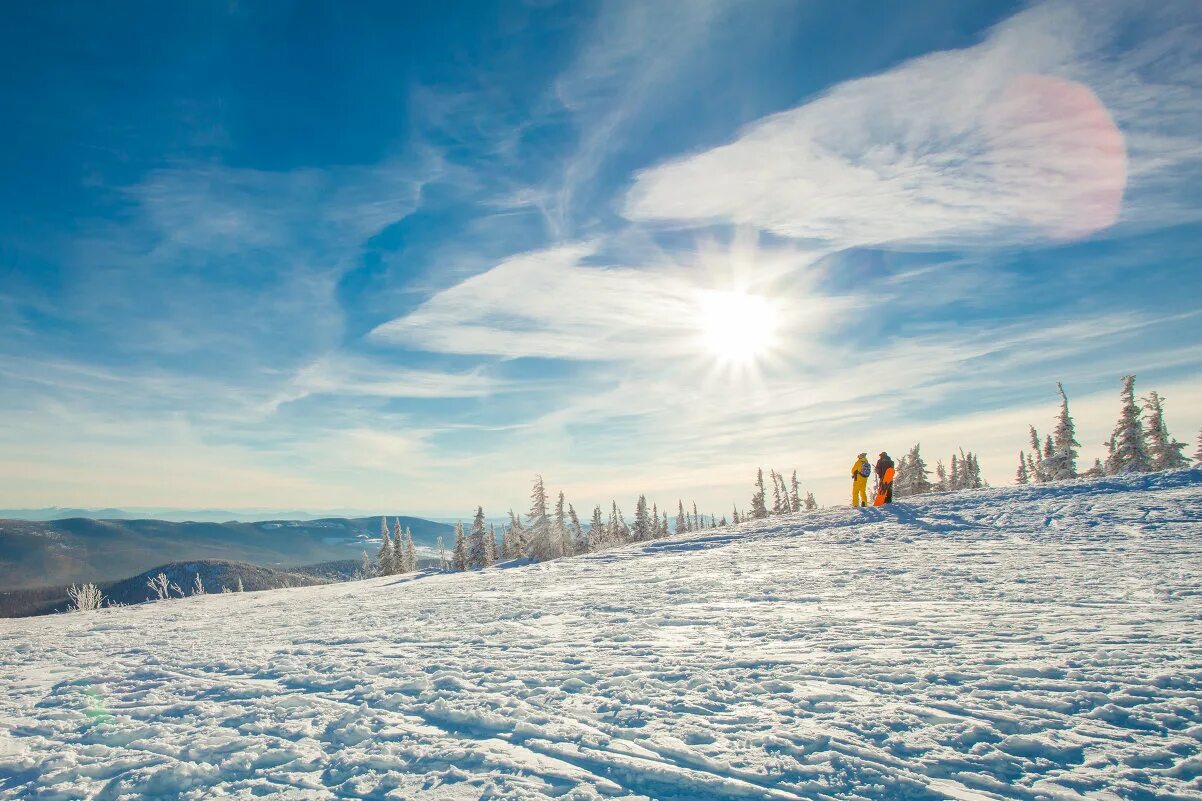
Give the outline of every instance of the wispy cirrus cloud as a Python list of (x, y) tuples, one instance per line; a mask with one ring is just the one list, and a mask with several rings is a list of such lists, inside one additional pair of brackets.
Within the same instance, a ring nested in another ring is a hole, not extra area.
[(748, 224), (784, 236), (819, 240), (840, 248), (861, 245), (1001, 245), (1074, 239), (1104, 229), (1121, 219), (1159, 226), (1197, 217), (1196, 206), (1155, 186), (1157, 175), (1202, 167), (1197, 131), (1202, 128), (1202, 8), (1193, 3), (1168, 3), (1154, 8), (1052, 1), (1021, 12), (995, 28), (980, 45), (926, 55), (880, 75), (839, 84), (811, 102), (758, 122), (731, 143), (639, 173), (623, 207), (630, 219), (692, 225), (718, 221)]
[[(378, 340), (437, 352), (602, 361), (623, 360), (658, 362), (697, 355), (706, 325), (707, 299), (715, 290), (748, 289), (731, 284), (752, 273), (759, 282), (786, 272), (803, 285), (798, 274), (813, 262), (813, 254), (791, 249), (759, 250), (748, 256), (756, 265), (738, 264), (739, 254), (730, 253), (720, 278), (706, 272), (704, 256), (688, 253), (689, 262), (678, 262), (663, 252), (648, 253), (650, 262), (636, 267), (588, 264), (599, 248), (595, 243), (574, 243), (515, 256), (486, 271), (432, 296), (412, 312), (381, 325), (371, 335)], [(794, 336), (820, 327), (842, 308), (839, 297), (779, 298), (780, 313)]]

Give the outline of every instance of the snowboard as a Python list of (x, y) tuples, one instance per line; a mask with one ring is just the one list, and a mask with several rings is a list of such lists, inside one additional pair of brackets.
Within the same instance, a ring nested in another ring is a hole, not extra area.
[(886, 489), (893, 482), (895, 474), (895, 469), (891, 466), (885, 472), (882, 478), (881, 487), (874, 500), (873, 507), (885, 505)]

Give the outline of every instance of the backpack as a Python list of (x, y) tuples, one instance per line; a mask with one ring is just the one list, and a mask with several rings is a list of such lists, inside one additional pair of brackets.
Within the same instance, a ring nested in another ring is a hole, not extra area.
[(872, 472), (872, 468), (870, 464), (865, 460), (859, 470), (859, 475), (866, 478), (870, 476)]

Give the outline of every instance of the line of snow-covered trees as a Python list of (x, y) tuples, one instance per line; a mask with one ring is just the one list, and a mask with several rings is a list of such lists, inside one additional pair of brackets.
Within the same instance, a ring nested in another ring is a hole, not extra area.
[[(730, 525), (726, 517), (700, 513), (695, 501), (688, 507), (679, 499), (674, 517), (654, 503), (649, 505), (645, 495), (640, 495), (635, 504), (633, 519), (629, 521), (615, 500), (611, 501), (608, 512), (596, 504), (587, 524), (582, 523), (573, 505), (567, 502), (563, 492), (559, 491), (553, 506), (542, 477), (538, 476), (533, 484), (529, 512), (523, 517), (509, 510), (509, 521), (498, 538), (495, 526), (487, 525), (483, 507), (477, 507), (470, 529), (456, 522), (454, 547), (448, 555), (439, 540), (439, 565), (445, 570), (462, 571), (479, 569), (501, 561), (523, 558), (538, 561), (589, 553), (662, 538), (674, 534), (721, 528)], [(750, 513), (733, 508), (733, 523), (819, 507), (811, 492), (802, 499), (795, 470), (790, 488), (782, 474), (772, 471), (772, 507), (768, 506), (763, 473), (759, 470)]]
[(805, 510), (812, 511), (819, 507), (812, 493), (808, 491), (804, 499), (800, 496), (800, 487), (796, 470), (792, 472), (791, 482), (787, 485), (783, 474), (770, 469), (770, 479), (773, 487), (771, 508), (767, 502), (768, 496), (766, 490), (762, 468), (757, 470), (755, 490), (751, 499), (751, 510), (742, 512), (736, 507), (732, 512), (734, 524), (740, 523), (747, 520), (758, 519)]
[(399, 518), (394, 518), (392, 532), (390, 536), (387, 518), (381, 518), (381, 542), (374, 567), (369, 565), (366, 554), (360, 572), (366, 575), (373, 573), (381, 576), (411, 573), (416, 571), (418, 562), (416, 550), (409, 527), (402, 528)]
[[(1090, 469), (1079, 474), (1077, 468), (1080, 444), (1076, 439), (1075, 426), (1069, 410), (1068, 400), (1062, 384), (1058, 384), (1061, 406), (1054, 431), (1042, 440), (1034, 426), (1029, 427), (1030, 451), (1020, 451), (1016, 480), (1017, 484), (1040, 483), (1075, 478), (1079, 475), (1088, 477), (1178, 469), (1189, 466), (1189, 460), (1183, 453), (1187, 446), (1170, 436), (1164, 417), (1164, 399), (1155, 390), (1137, 403), (1134, 389), (1135, 375), (1124, 376), (1120, 399), (1120, 413), (1110, 438), (1104, 445), (1107, 449), (1106, 461), (1098, 458)], [(1195, 459), (1202, 463), (1202, 432)]]
[(893, 496), (897, 498), (930, 493), (982, 488), (988, 484), (983, 480), (978, 456), (970, 451), (966, 453), (961, 449), (950, 457), (950, 468), (941, 460), (937, 461), (934, 473), (935, 481), (930, 480), (931, 473), (921, 453), (920, 444), (915, 444), (907, 454), (899, 458), (896, 463)]

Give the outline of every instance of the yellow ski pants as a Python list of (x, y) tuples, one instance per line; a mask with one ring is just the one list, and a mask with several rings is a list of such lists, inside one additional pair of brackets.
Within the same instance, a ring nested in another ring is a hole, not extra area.
[(860, 476), (853, 477), (852, 503), (852, 507), (864, 505), (867, 506), (867, 494), (866, 489), (868, 477)]

